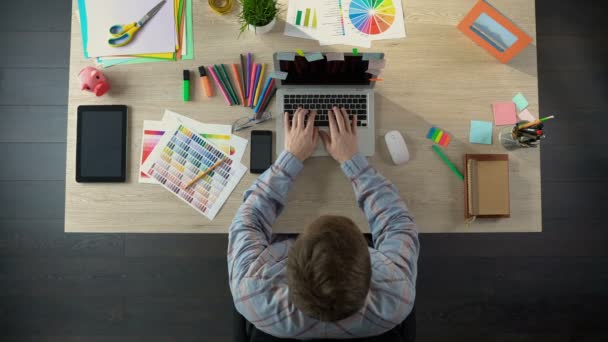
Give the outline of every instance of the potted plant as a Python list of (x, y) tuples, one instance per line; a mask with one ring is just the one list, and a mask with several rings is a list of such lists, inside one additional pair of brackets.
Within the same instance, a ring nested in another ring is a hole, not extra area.
[(241, 12), (239, 15), (239, 20), (241, 24), (241, 33), (248, 29), (250, 30), (254, 30), (256, 34), (263, 34), (272, 30), (276, 22), (276, 17), (278, 13), (278, 9), (277, 0), (241, 0)]

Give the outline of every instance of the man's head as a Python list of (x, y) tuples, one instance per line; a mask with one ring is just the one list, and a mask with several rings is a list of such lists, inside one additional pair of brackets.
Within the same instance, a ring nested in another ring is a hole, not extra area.
[(367, 246), (367, 242), (355, 224), (349, 218), (338, 216), (321, 216), (310, 225), (298, 238), (290, 250), (287, 262), (287, 272), (290, 297), (296, 307), (309, 316), (322, 321), (335, 321), (343, 319), (353, 314), (363, 307), (370, 285), (371, 275), (370, 255)]

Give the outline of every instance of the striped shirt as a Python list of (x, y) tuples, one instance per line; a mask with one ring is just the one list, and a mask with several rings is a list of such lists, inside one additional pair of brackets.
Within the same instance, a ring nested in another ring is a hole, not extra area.
[(303, 168), (303, 164), (289, 152), (283, 152), (271, 168), (261, 175), (245, 193), (244, 200), (231, 225), (229, 232), (228, 261), (229, 283), (236, 309), (258, 329), (276, 337), (303, 339), (322, 338), (344, 338), (377, 336), (393, 328), (408, 316), (414, 304), (419, 248), (417, 228), (405, 204), (392, 184), (372, 168), (361, 154), (357, 155), (340, 166), (352, 183), (358, 204), (367, 216), (375, 248), (369, 248), (372, 268), (372, 277), (369, 291), (364, 306), (356, 313), (345, 319), (334, 322), (325, 322), (314, 319), (301, 312), (290, 300), (286, 272), (286, 262), (293, 240), (272, 235), (272, 225), (282, 210), (294, 179)]

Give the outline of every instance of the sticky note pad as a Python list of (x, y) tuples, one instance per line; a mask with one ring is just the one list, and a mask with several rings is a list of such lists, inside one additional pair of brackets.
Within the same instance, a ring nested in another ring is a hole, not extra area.
[(326, 52), (325, 54), (327, 61), (344, 61), (344, 53), (338, 52)]
[(315, 53), (306, 53), (305, 58), (306, 58), (308, 62), (319, 61), (317, 60), (322, 60), (325, 58), (322, 53), (318, 52), (313, 52)]
[(518, 117), (520, 121), (527, 121), (531, 122), (536, 120), (536, 118), (530, 113), (528, 109), (525, 109), (519, 113), (518, 116)]
[(277, 71), (272, 71), (268, 76), (269, 78), (273, 78), (277, 79), (284, 80), (288, 77), (288, 73), (287, 72)]
[(505, 125), (514, 125), (517, 121), (515, 104), (512, 102), (499, 102), (492, 105), (494, 117), (494, 124), (498, 126)]
[(381, 53), (363, 53), (362, 56), (362, 60), (366, 61), (371, 60), (375, 60), (383, 58)]
[(368, 62), (368, 68), (371, 69), (383, 69), (386, 65), (386, 60), (384, 59), (373, 59)]
[(518, 111), (519, 112), (520, 112), (527, 108), (529, 104), (527, 100), (522, 93), (517, 93), (512, 99), (512, 100), (515, 104)]
[(281, 52), (277, 53), (277, 58), (278, 60), (289, 61), (294, 61), (296, 53), (294, 52)]
[(492, 122), (486, 121), (480, 121), (472, 120), (470, 127), (470, 143), (485, 144), (492, 144)]
[(446, 132), (436, 127), (431, 127), (431, 128), (427, 134), (426, 138), (442, 146), (448, 146), (448, 145), (451, 140), (451, 136)]
[(365, 73), (368, 73), (375, 76), (379, 76), (381, 74), (382, 70), (378, 69), (369, 69), (365, 71), (367, 72)]

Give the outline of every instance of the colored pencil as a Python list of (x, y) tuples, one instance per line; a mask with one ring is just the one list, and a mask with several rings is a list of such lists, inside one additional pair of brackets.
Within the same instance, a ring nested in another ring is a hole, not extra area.
[(247, 67), (245, 79), (245, 98), (248, 99), (250, 91), (248, 86), (250, 82), (250, 78), (252, 66), (252, 57), (251, 53), (248, 53), (247, 56)]
[(258, 79), (255, 95), (254, 101), (253, 105), (256, 106), (259, 101), (260, 92), (261, 92), (265, 69), (265, 63), (263, 63), (262, 66), (259, 78)]
[(191, 186), (202, 178), (207, 175), (219, 166), (225, 161), (225, 158), (221, 159), (220, 159), (214, 164), (201, 173), (199, 174), (187, 184), (184, 188), (185, 189), (189, 188)]
[(263, 113), (266, 109), (271, 101), (272, 101), (272, 99), (276, 93), (277, 92), (277, 88), (275, 87), (270, 94), (260, 110)]
[(545, 117), (522, 125), (518, 126), (518, 130), (525, 129), (534, 126), (538, 125), (543, 122), (554, 118), (553, 114), (552, 116)]
[(252, 66), (250, 75), (249, 76), (249, 93), (247, 106), (249, 106), (251, 104), (253, 97), (253, 90), (254, 86), (255, 76), (257, 69), (258, 65), (254, 63)]
[(440, 149), (437, 145), (432, 145), (433, 150), (437, 153), (447, 166), (451, 169), (453, 173), (459, 177), (460, 179), (464, 181), (464, 177), (463, 176), (460, 172), (455, 166)]
[(241, 54), (241, 77), (243, 89), (242, 88), (244, 101), (246, 101), (247, 97), (246, 93), (247, 89), (247, 84), (246, 63), (246, 58), (245, 56)]
[(254, 111), (257, 113), (262, 104), (265, 97), (269, 92), (271, 86), (272, 87), (274, 84), (274, 78), (268, 78), (266, 83), (260, 95)]
[(211, 65), (208, 69), (213, 78), (224, 97), (228, 105), (233, 105), (232, 104), (229, 98), (218, 77), (212, 66)]
[(231, 96), (232, 99), (234, 104), (240, 104), (236, 93), (233, 88), (232, 83), (225, 67), (222, 63), (218, 67), (219, 72), (222, 77), (223, 78), (230, 96)]
[(238, 90), (240, 97), (240, 99), (241, 103), (245, 104), (244, 100), (243, 83), (242, 84), (240, 74), (237, 67), (237, 64), (232, 64), (232, 68), (233, 74), (238, 86)]

